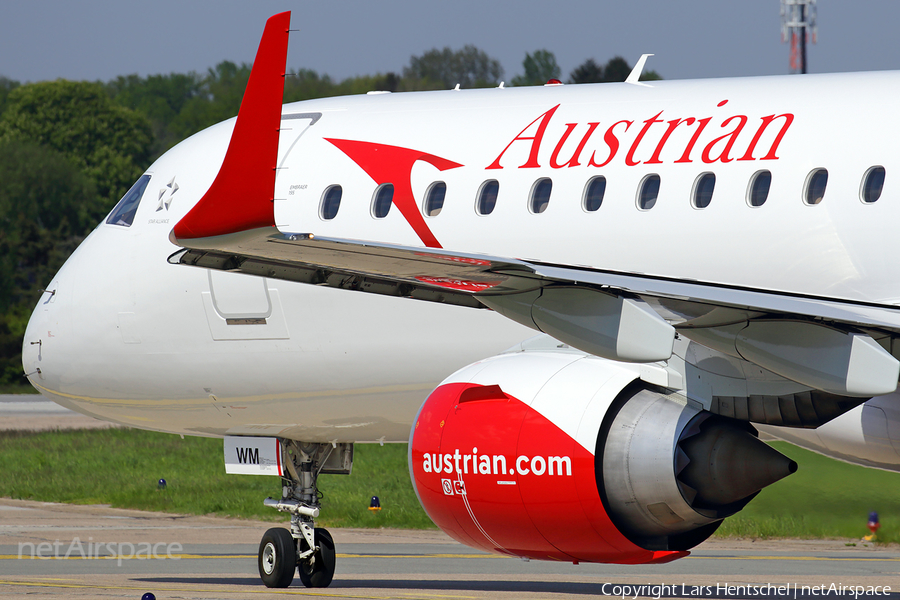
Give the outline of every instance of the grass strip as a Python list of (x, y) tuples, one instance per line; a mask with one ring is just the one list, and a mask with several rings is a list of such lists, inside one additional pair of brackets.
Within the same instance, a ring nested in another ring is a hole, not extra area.
[(778, 538), (846, 538), (856, 542), (869, 532), (866, 526), (869, 512), (877, 510), (881, 523), (878, 541), (900, 543), (900, 473), (890, 472), (857, 466), (829, 458), (784, 442), (773, 442), (772, 446), (798, 463), (799, 468), (796, 473), (764, 489), (738, 514), (725, 520), (716, 535), (721, 537)]
[[(283, 522), (289, 517), (261, 504), (267, 496), (281, 498), (281, 480), (275, 476), (225, 475), (221, 439), (189, 437), (132, 429), (103, 429), (42, 432), (0, 432), (0, 497), (78, 504), (106, 504), (114, 507), (202, 515), (208, 514)], [(320, 477), (319, 486), (323, 496), (323, 514), (319, 521), (323, 526), (352, 527), (434, 528), (420, 506), (410, 483), (406, 461), (406, 445), (360, 445), (356, 446), (352, 476), (330, 475)], [(379, 512), (368, 511), (369, 501), (372, 495), (379, 496), (383, 510)], [(156, 488), (160, 477), (168, 482), (165, 491)]]
[(23, 383), (0, 383), (0, 394), (28, 394), (37, 395), (40, 393), (29, 383), (25, 382)]
[[(280, 497), (280, 480), (276, 477), (225, 475), (221, 439), (186, 437), (133, 429), (108, 429), (41, 432), (0, 432), (0, 497), (80, 504), (107, 504), (115, 507), (192, 514), (208, 514), (284, 522), (287, 517), (261, 505), (265, 496)], [(867, 532), (867, 514), (874, 509), (881, 517), (880, 541), (900, 543), (900, 475), (836, 461), (782, 442), (772, 445), (801, 465), (797, 473), (763, 490), (743, 511), (725, 520), (716, 535), (721, 537), (776, 538), (843, 538), (858, 542)], [(323, 475), (319, 481), (323, 497), (322, 525), (332, 527), (434, 528), (418, 502), (410, 483), (406, 458), (407, 445), (361, 445), (357, 445), (352, 476)], [(368, 511), (369, 498), (377, 494), (384, 510), (377, 512)], [(166, 491), (156, 489), (159, 478), (167, 479)]]

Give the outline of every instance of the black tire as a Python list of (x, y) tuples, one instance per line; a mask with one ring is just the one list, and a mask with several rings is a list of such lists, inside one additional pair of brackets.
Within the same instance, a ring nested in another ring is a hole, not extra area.
[(259, 574), (264, 584), (270, 588), (285, 588), (289, 586), (293, 579), (297, 563), (297, 550), (296, 543), (289, 531), (283, 528), (272, 528), (265, 533), (260, 543), (258, 554), (258, 566)]
[[(336, 563), (336, 555), (334, 543), (331, 534), (325, 529), (315, 528), (315, 540), (319, 550), (313, 555), (313, 565), (308, 561), (302, 561), (298, 563), (298, 572), (301, 582), (308, 588), (321, 588), (328, 587), (333, 579)], [(301, 549), (306, 550), (308, 546), (305, 540), (300, 540)]]

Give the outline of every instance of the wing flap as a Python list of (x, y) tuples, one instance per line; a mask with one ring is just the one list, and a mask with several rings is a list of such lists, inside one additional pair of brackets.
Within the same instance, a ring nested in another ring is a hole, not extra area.
[[(453, 302), (450, 297), (478, 298), (522, 293), (552, 286), (581, 286), (645, 301), (678, 329), (717, 327), (762, 316), (777, 316), (814, 319), (819, 322), (841, 324), (900, 333), (900, 307), (888, 305), (789, 293), (781, 291), (743, 288), (712, 283), (543, 263), (517, 259), (345, 239), (321, 238), (308, 234), (285, 234), (272, 227), (209, 238), (177, 241), (188, 250), (174, 254), (170, 262), (245, 272), (256, 271), (264, 264), (272, 268), (296, 268), (318, 273), (318, 280), (306, 282), (339, 287), (335, 276), (365, 278), (391, 283), (406, 293), (392, 295), (414, 296), (414, 291), (441, 292), (431, 300), (481, 306), (480, 302)], [(267, 277), (300, 280), (280, 275), (277, 271), (273, 274), (265, 273)]]
[(475, 296), (480, 293), (509, 294), (539, 289), (541, 281), (529, 279), (530, 269), (523, 261), (492, 259), (482, 256), (349, 240), (321, 238), (299, 234), (282, 234), (274, 226), (208, 238), (176, 241), (186, 249), (172, 255), (168, 262), (221, 270), (234, 271), (311, 284), (480, 308), (486, 308)]

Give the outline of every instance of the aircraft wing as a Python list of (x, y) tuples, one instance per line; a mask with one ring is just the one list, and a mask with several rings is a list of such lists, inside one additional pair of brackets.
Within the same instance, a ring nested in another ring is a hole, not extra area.
[(480, 308), (488, 306), (492, 299), (559, 286), (578, 286), (614, 295), (622, 294), (648, 302), (668, 321), (681, 329), (720, 326), (760, 316), (803, 318), (900, 334), (900, 307), (723, 285), (697, 281), (508, 258), (365, 241), (319, 237), (312, 234), (283, 233), (272, 227), (196, 240), (176, 240), (186, 248), (172, 255), (170, 262), (257, 275), (324, 286)]
[(866, 397), (894, 392), (900, 375), (900, 362), (893, 355), (893, 336), (900, 333), (900, 308), (896, 307), (646, 275), (482, 255), (343, 239), (324, 239), (308, 233), (286, 234), (275, 228), (274, 195), (287, 43), (288, 19), (280, 17), (267, 24), (221, 169), (207, 192), (173, 228), (169, 239), (185, 249), (169, 257), (172, 262), (315, 284), (473, 307), (486, 306), (528, 327), (541, 331), (585, 352), (615, 360), (643, 363), (669, 360), (677, 332), (709, 348), (745, 360), (809, 387), (840, 395)]
[(579, 349), (611, 359), (638, 362), (666, 361), (671, 355), (676, 331), (698, 343), (746, 360), (814, 388), (850, 396), (870, 396), (893, 392), (900, 374), (900, 363), (891, 354), (893, 337), (900, 333), (900, 308), (874, 304), (646, 275), (482, 255), (354, 240), (321, 238), (311, 234), (284, 234), (271, 226), (216, 236), (175, 241), (186, 248), (170, 256), (170, 262), (331, 287), (477, 308), (488, 307), (522, 324), (551, 335)]
[(529, 263), (466, 254), (361, 241), (323, 238), (307, 234), (282, 234), (274, 228), (261, 228), (206, 240), (178, 241), (188, 248), (171, 256), (170, 262), (241, 272), (318, 285), (467, 306), (475, 308), (485, 308), (475, 297), (476, 293), (514, 293), (541, 287)]

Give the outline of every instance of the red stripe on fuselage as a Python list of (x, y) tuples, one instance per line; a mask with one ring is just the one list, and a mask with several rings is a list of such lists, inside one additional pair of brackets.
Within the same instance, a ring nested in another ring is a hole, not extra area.
[(422, 242), (428, 247), (437, 248), (442, 247), (425, 222), (414, 197), (411, 185), (411, 170), (417, 161), (424, 161), (442, 171), (459, 167), (463, 165), (434, 155), (406, 148), (382, 144), (350, 140), (325, 138), (343, 152), (358, 165), (379, 185), (391, 183), (394, 187), (393, 204), (396, 205)]

